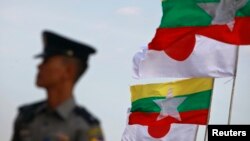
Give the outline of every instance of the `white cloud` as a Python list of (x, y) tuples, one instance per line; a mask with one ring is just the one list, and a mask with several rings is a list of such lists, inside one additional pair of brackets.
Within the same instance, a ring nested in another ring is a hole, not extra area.
[(137, 7), (133, 7), (129, 6), (131, 7), (123, 7), (117, 10), (117, 13), (121, 15), (139, 15), (141, 13), (141, 9)]

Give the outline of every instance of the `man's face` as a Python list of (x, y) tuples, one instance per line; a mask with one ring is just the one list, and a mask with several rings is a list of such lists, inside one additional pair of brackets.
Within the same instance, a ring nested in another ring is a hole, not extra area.
[(38, 66), (38, 71), (36, 83), (37, 86), (46, 88), (53, 87), (54, 87), (64, 81), (65, 77), (66, 73), (67, 75), (66, 66), (63, 61), (63, 56), (51, 56), (53, 57), (44, 58), (43, 62)]

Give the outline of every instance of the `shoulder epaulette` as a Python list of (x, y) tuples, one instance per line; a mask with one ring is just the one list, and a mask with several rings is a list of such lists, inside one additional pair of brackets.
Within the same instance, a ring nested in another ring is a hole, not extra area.
[(40, 102), (38, 102), (33, 104), (21, 106), (19, 109), (19, 113), (23, 122), (28, 122), (32, 121), (33, 117), (34, 119), (35, 113), (38, 107), (40, 107), (43, 103), (44, 105), (44, 101)]
[(99, 120), (90, 114), (85, 108), (78, 106), (76, 106), (75, 110), (74, 110), (76, 114), (80, 116), (86, 121), (87, 121), (88, 124), (93, 125), (98, 125), (99, 124)]

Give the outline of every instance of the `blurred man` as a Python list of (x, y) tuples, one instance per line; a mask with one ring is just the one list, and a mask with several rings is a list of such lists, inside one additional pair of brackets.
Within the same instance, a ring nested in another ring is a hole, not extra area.
[(99, 121), (94, 117), (85, 109), (77, 105), (75, 102), (73, 94), (73, 90), (76, 83), (88, 67), (88, 56), (95, 53), (95, 49), (85, 44), (79, 43), (49, 31), (43, 32), (44, 49), (43, 53), (35, 56), (43, 59), (42, 63), (38, 67), (38, 73), (36, 83), (37, 86), (46, 89), (47, 93), (47, 100), (28, 105), (23, 106), (19, 108), (19, 113), (16, 119), (14, 127), (14, 133), (11, 141), (102, 141), (104, 140)]

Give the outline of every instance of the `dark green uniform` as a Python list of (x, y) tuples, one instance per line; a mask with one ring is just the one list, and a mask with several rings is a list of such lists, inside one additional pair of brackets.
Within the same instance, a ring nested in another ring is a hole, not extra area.
[(41, 102), (30, 105), (24, 106), (19, 109), (19, 114), (15, 122), (14, 133), (13, 138), (12, 136), (12, 141), (59, 141), (59, 138), (62, 138), (66, 140), (73, 141), (104, 141), (99, 121), (95, 118), (85, 109), (76, 105), (74, 99), (69, 99), (62, 104), (54, 110), (49, 109), (46, 102)]

